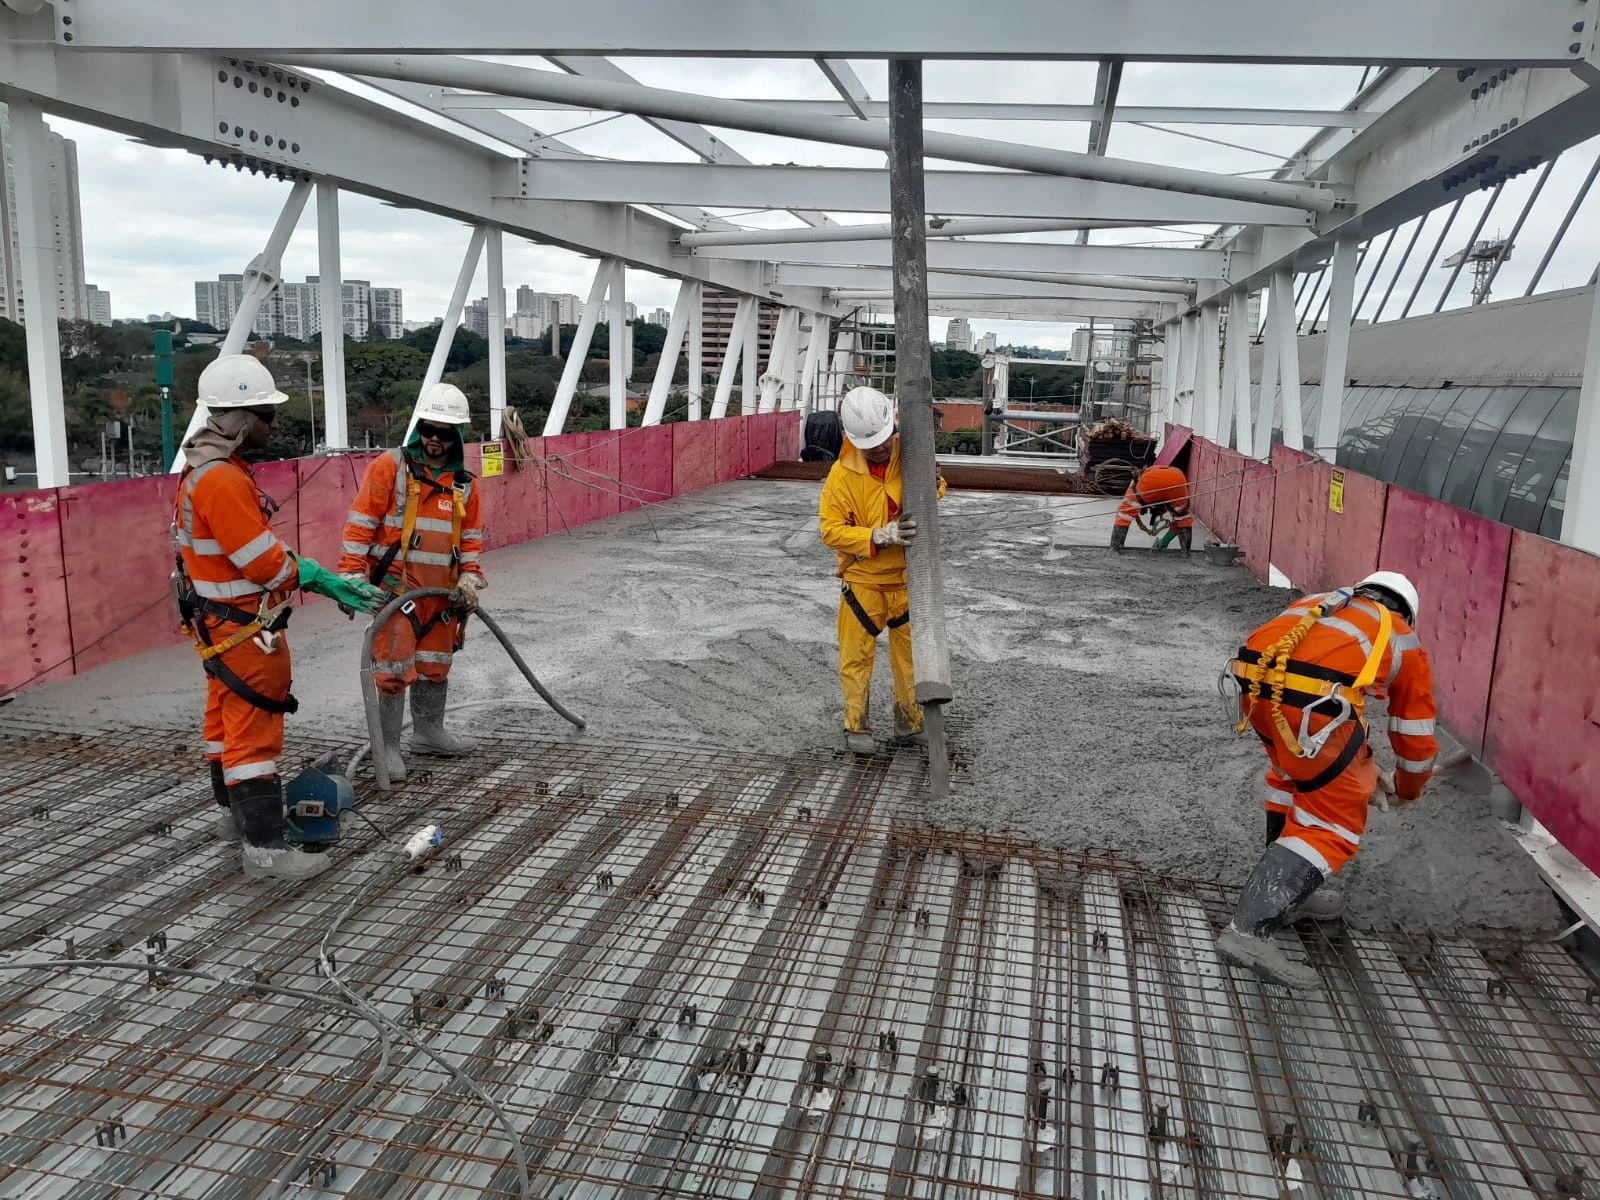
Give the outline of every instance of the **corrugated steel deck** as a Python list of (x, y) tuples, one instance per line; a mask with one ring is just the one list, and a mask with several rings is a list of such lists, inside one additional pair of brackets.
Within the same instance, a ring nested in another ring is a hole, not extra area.
[[(914, 817), (922, 769), (915, 757), (789, 759), (656, 746), (491, 742), (472, 757), (426, 773), (367, 812), (392, 831), (437, 819), (449, 834), (443, 856), (419, 873), (402, 869), (370, 828), (352, 830), (333, 872), (300, 889), (243, 883), (231, 848), (209, 838), (213, 809), (186, 736), (142, 734), (112, 742), (40, 735), (0, 739), (0, 803), (8, 833), (0, 964), (69, 956), (138, 966), (0, 970), (0, 1195), (11, 1197), (446, 1197), (517, 1194), (510, 1143), (491, 1113), (397, 1035), (383, 1067), (375, 1029), (335, 1004), (316, 957), (332, 914), (362, 895), (332, 950), (337, 971), (391, 1019), (445, 1054), (504, 1106), (518, 1130), (538, 1197), (1209, 1197), (1437, 1197), (1515, 1200), (1600, 1194), (1600, 992), (1559, 949), (1302, 929), (1301, 946), (1329, 984), (1322, 994), (1293, 996), (1219, 964), (1210, 948), (1230, 899), (1220, 886), (1151, 877), (1125, 861), (926, 827)], [(252, 990), (253, 983), (328, 993), (328, 1003)]]

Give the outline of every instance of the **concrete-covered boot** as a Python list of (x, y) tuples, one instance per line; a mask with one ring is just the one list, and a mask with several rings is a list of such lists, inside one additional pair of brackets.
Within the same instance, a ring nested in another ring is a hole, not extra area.
[(865, 756), (875, 753), (876, 747), (872, 734), (869, 730), (857, 731), (846, 730), (844, 734), (846, 747), (852, 753)]
[(402, 693), (379, 695), (379, 711), (383, 740), (384, 761), (391, 784), (399, 784), (407, 779), (407, 769), (401, 750), (401, 734), (405, 712), (405, 697)]
[(214, 834), (219, 840), (234, 841), (239, 839), (240, 833), (232, 812), (230, 796), (225, 782), (222, 764), (219, 760), (210, 760), (210, 778), (213, 798), (220, 810), (213, 829)]
[(464, 755), (472, 748), (472, 742), (452, 733), (443, 726), (448, 696), (448, 682), (436, 683), (420, 678), (411, 687), (411, 708), (413, 723), (411, 746), (414, 752), (449, 757)]
[(284, 837), (284, 814), (280, 783), (276, 777), (240, 781), (229, 788), (232, 810), (242, 836), (241, 859), (245, 878), (296, 881), (312, 878), (331, 867), (331, 856), (325, 853), (313, 853), (285, 845)]
[(926, 746), (928, 742), (928, 737), (921, 724), (919, 712), (915, 722), (896, 705), (894, 716), (894, 736), (896, 743)]
[(1323, 883), (1322, 871), (1290, 850), (1276, 843), (1269, 846), (1244, 886), (1233, 918), (1216, 942), (1218, 953), (1230, 962), (1253, 969), (1266, 980), (1291, 988), (1315, 989), (1321, 986), (1320, 977), (1310, 965), (1293, 960), (1273, 935), (1287, 922), (1290, 911), (1304, 903)]
[(1346, 898), (1340, 891), (1325, 885), (1319, 888), (1304, 901), (1289, 912), (1287, 920), (1291, 922), (1306, 919), (1321, 921), (1332, 921), (1342, 917), (1346, 908)]
[(1110, 547), (1114, 551), (1120, 552), (1124, 550), (1130, 526), (1114, 526), (1111, 534)]

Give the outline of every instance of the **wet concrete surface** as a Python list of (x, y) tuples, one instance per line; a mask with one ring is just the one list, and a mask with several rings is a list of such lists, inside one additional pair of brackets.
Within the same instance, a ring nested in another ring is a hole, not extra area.
[[(1137, 530), (1120, 557), (1105, 549), (1114, 501), (954, 492), (942, 507), (955, 700), (948, 710), (957, 769), (950, 799), (925, 815), (937, 824), (1018, 832), (1055, 846), (1114, 848), (1159, 873), (1241, 881), (1263, 848), (1262, 754), (1253, 737), (1236, 735), (1216, 690), (1217, 672), (1251, 627), (1279, 610), (1287, 595), (1256, 583), (1242, 567), (1213, 568), (1201, 554), (1153, 553)], [(691, 743), (781, 753), (839, 745), (833, 559), (815, 533), (816, 484), (746, 480), (488, 555), (485, 603), (555, 694), (589, 720), (593, 737)], [(1421, 804), (1395, 814), (1372, 813), (1362, 853), (1342, 875), (1353, 924), (1441, 930), (1553, 928), (1559, 915), (1534, 866), (1489, 812), (1484, 792), (1437, 780)], [(202, 691), (193, 650), (179, 645), (24, 693), (0, 718), (68, 728), (197, 727)], [(297, 613), (291, 632), (300, 712), (289, 720), (290, 752), (297, 727), (364, 736), (357, 669), (361, 627), (319, 602)], [(532, 696), (486, 632), (474, 630), (452, 674), (452, 705)], [(571, 732), (548, 708), (518, 708), (513, 720), (539, 739)], [(872, 703), (875, 728), (892, 728), (885, 654)], [(456, 719), (504, 723), (492, 704)]]

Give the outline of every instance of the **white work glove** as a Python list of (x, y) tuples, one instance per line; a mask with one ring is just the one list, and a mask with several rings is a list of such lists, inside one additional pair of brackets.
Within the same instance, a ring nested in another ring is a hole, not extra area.
[(449, 599), (452, 607), (464, 613), (475, 612), (478, 607), (478, 593), (487, 586), (486, 580), (481, 576), (474, 573), (464, 573), (460, 577), (456, 586), (452, 591)]
[(1397, 794), (1394, 772), (1379, 767), (1377, 772), (1378, 778), (1378, 788), (1373, 797), (1373, 802), (1380, 812), (1388, 813), (1408, 802), (1400, 800)]
[(898, 519), (872, 531), (872, 543), (877, 546), (909, 546), (915, 538), (918, 528), (915, 518), (909, 515), (903, 515)]

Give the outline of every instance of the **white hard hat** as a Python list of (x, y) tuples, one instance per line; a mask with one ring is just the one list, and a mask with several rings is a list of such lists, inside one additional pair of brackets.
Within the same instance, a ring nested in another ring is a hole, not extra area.
[(893, 402), (879, 390), (864, 385), (850, 390), (843, 399), (840, 411), (841, 420), (845, 434), (854, 445), (863, 450), (872, 449), (881, 445), (893, 435), (895, 428), (895, 410)]
[(463, 425), (470, 424), (471, 416), (467, 399), (461, 390), (453, 384), (440, 382), (429, 385), (421, 390), (414, 410), (413, 423), (424, 420), (448, 424)]
[(1406, 576), (1398, 572), (1380, 570), (1365, 577), (1356, 585), (1358, 590), (1364, 587), (1379, 588), (1391, 594), (1405, 605), (1407, 621), (1415, 625), (1419, 609), (1419, 598), (1416, 588)]
[(198, 403), (214, 409), (240, 408), (282, 404), (289, 398), (277, 389), (270, 371), (254, 356), (242, 354), (218, 356), (203, 369), (198, 382)]

